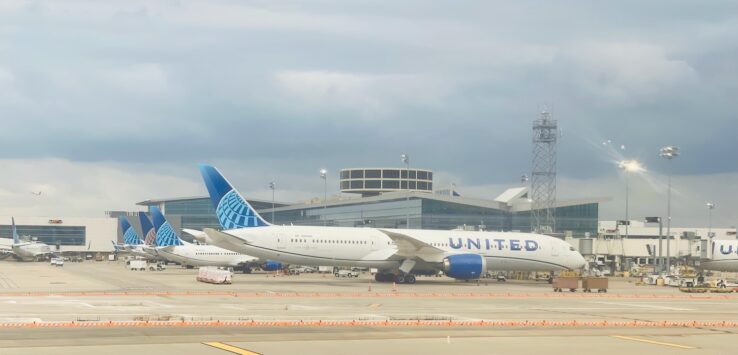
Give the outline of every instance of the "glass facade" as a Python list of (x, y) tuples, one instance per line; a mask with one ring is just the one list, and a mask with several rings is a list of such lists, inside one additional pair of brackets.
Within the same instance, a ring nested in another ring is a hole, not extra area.
[[(324, 206), (320, 204), (301, 206), (275, 211), (275, 224), (357, 227), (433, 229), (447, 230), (465, 226), (495, 231), (513, 231), (528, 232), (532, 229), (530, 211), (511, 212), (507, 210), (480, 206), (453, 201), (415, 196), (409, 199), (403, 198), (371, 200), (359, 200), (355, 202)], [(169, 221), (176, 230), (183, 228), (197, 229), (208, 228), (220, 228), (209, 198), (163, 201), (156, 204), (163, 207)], [(596, 236), (598, 217), (598, 203), (588, 203), (578, 205), (556, 208), (557, 232), (572, 231), (574, 236), (582, 237), (588, 232)], [(269, 222), (272, 218), (271, 203), (263, 201), (249, 201), (256, 210)], [(277, 209), (288, 205), (276, 204)]]
[[(51, 246), (57, 245), (80, 246), (86, 245), (86, 226), (45, 225), (17, 225), (17, 232), (22, 237), (29, 236), (35, 240), (42, 242)], [(12, 225), (0, 225), (0, 237), (12, 239)]]

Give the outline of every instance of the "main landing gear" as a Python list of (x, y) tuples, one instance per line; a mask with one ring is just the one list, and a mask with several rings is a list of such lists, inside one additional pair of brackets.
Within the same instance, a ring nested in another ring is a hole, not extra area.
[(374, 275), (377, 282), (394, 282), (398, 284), (415, 284), (416, 280), (415, 276), (411, 274), (405, 274), (383, 273), (378, 273)]

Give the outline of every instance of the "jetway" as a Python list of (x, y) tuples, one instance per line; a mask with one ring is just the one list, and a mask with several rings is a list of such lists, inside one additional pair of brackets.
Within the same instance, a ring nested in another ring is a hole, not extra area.
[(661, 255), (664, 259), (659, 259), (659, 246), (660, 242), (658, 236), (651, 236), (645, 237), (641, 236), (625, 238), (618, 234), (600, 234), (596, 237), (584, 238), (573, 238), (569, 237), (564, 238), (585, 257), (593, 268), (615, 271), (628, 271), (636, 267), (650, 266), (656, 271), (663, 269), (667, 255), (666, 250), (670, 250), (670, 264), (679, 265), (699, 266), (700, 261), (712, 260), (714, 250), (712, 238), (702, 237), (693, 232), (685, 231), (667, 238), (665, 235), (661, 241)]

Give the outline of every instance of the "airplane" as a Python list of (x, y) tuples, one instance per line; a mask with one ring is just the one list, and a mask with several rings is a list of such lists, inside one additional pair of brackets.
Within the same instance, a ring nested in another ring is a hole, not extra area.
[(250, 273), (253, 266), (259, 266), (266, 271), (281, 269), (281, 263), (270, 262), (260, 263), (258, 258), (241, 253), (225, 249), (212, 245), (202, 245), (189, 243), (184, 241), (178, 237), (160, 209), (154, 206), (150, 210), (156, 233), (156, 251), (158, 255), (170, 261), (176, 262), (187, 267), (204, 266), (210, 266), (231, 267), (241, 269), (245, 273)]
[(712, 259), (705, 259), (700, 261), (700, 268), (706, 270), (730, 272), (738, 272), (738, 240), (714, 240), (711, 245), (712, 249)]
[[(131, 225), (126, 216), (120, 216), (119, 221), (120, 227), (124, 234), (124, 241), (123, 245), (113, 242), (113, 246), (116, 252), (125, 252), (135, 256), (141, 257), (154, 260), (161, 260), (152, 247), (144, 242), (139, 236)], [(147, 217), (142, 212), (139, 216), (142, 228), (142, 230), (147, 237), (152, 234), (153, 227)], [(148, 241), (151, 238), (147, 238)]]
[(249, 204), (216, 168), (208, 165), (200, 165), (200, 170), (223, 231), (207, 228), (203, 230), (216, 246), (266, 259), (277, 260), (290, 264), (320, 266), (320, 265), (378, 268), (375, 278), (377, 282), (415, 283), (417, 275), (431, 275), (443, 271), (446, 276), (461, 280), (471, 280), (480, 278), (488, 271), (550, 271), (580, 269), (585, 265), (585, 259), (565, 241), (550, 236), (527, 233), (398, 229), (301, 226), (279, 226), (268, 223)]
[(20, 237), (17, 232), (14, 217), (12, 217), (12, 226), (13, 244), (6, 246), (0, 252), (13, 255), (17, 260), (24, 261), (37, 261), (43, 257), (46, 257), (53, 254), (49, 246), (45, 243), (33, 241), (21, 241)]

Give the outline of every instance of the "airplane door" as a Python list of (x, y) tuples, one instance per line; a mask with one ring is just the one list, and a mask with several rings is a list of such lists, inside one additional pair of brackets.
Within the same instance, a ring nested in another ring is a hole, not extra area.
[(380, 241), (378, 237), (374, 235), (373, 234), (370, 238), (370, 244), (371, 250), (379, 250), (379, 245)]

